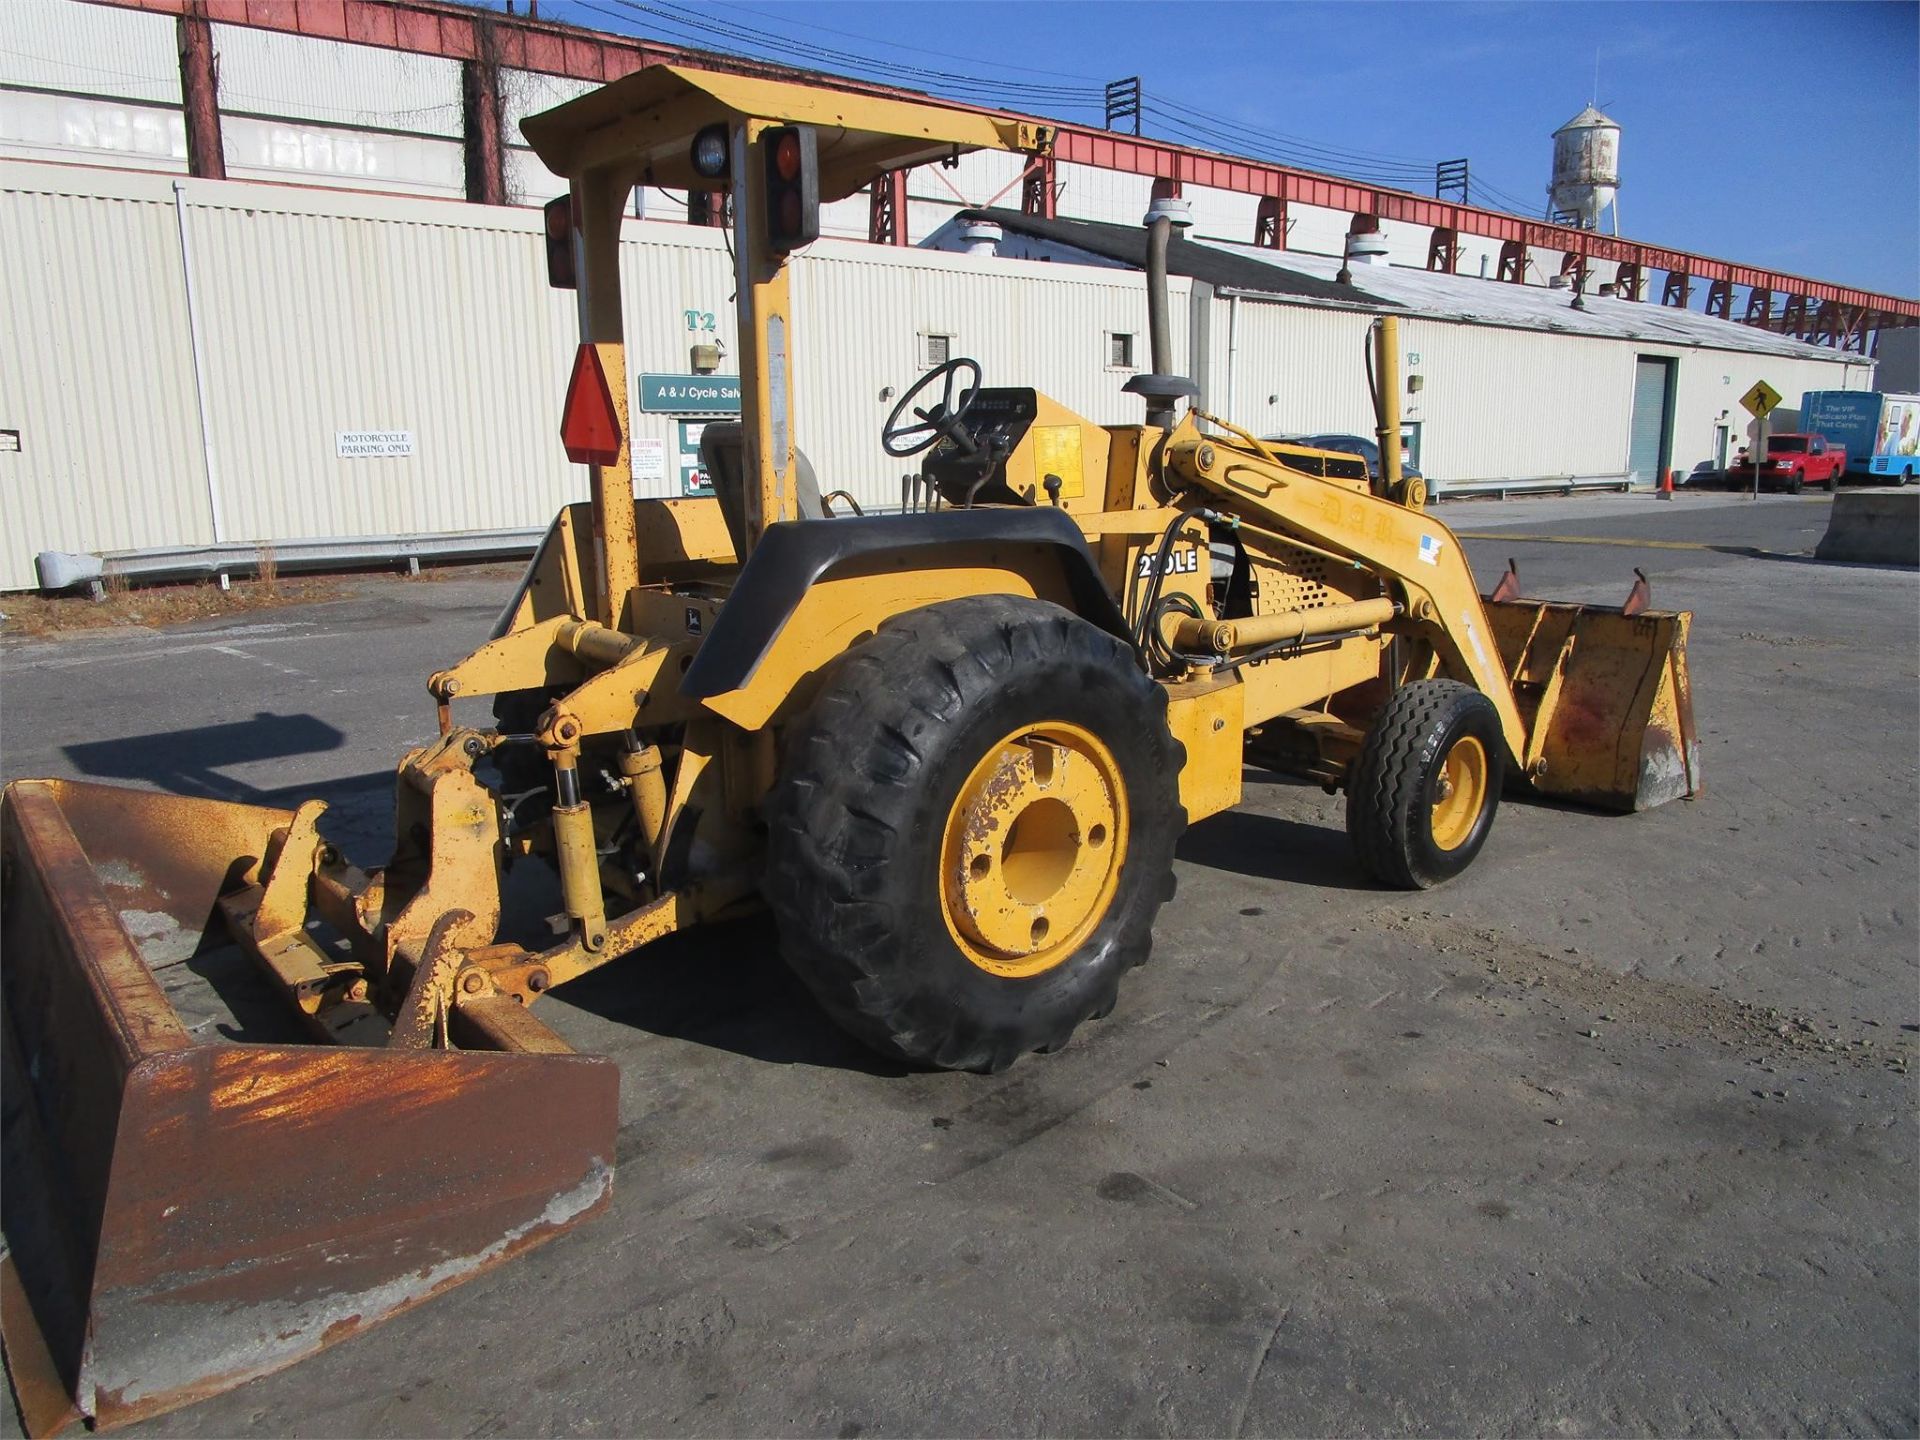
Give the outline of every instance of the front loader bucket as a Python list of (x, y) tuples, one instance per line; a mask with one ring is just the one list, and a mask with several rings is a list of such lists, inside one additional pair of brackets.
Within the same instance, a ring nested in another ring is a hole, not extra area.
[(1691, 613), (1647, 610), (1643, 583), (1620, 609), (1519, 599), (1488, 599), (1485, 608), (1529, 735), (1524, 765), (1537, 792), (1615, 810), (1638, 811), (1701, 793), (1699, 750), (1693, 718), (1686, 648)]
[(61, 781), (22, 781), (8, 787), (0, 812), (4, 881), (0, 1015), (4, 1015), (4, 1224), (12, 1271), (0, 1278), (7, 1361), (30, 1433), (48, 1433), (76, 1411), (103, 1426), (170, 1409), (267, 1373), (427, 1298), (562, 1230), (607, 1202), (616, 1129), (617, 1071), (608, 1061), (574, 1055), (237, 1043), (189, 1028), (168, 998), (188, 961), (222, 945), (218, 896), (252, 882), (289, 812)]

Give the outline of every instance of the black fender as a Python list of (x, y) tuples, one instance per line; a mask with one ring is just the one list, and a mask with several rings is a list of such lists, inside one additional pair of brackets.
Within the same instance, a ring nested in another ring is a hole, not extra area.
[(1053, 507), (997, 507), (924, 513), (781, 522), (768, 527), (753, 551), (683, 679), (681, 691), (689, 699), (704, 700), (745, 686), (812, 584), (835, 568), (868, 555), (886, 552), (928, 555), (948, 548), (997, 541), (1052, 547), (1059, 558), (1077, 613), (1106, 631), (1131, 643), (1129, 629), (1078, 526), (1065, 512)]

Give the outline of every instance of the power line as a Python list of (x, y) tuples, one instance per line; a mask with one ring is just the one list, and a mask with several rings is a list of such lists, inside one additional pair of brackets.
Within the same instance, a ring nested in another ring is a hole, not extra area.
[(1240, 134), (1301, 154), (1316, 154), (1330, 159), (1366, 165), (1377, 171), (1391, 171), (1428, 176), (1432, 174), (1435, 162), (1431, 160), (1375, 153), (1328, 145), (1237, 121), (1178, 102), (1155, 96), (1155, 102), (1211, 129)]
[[(1093, 109), (1102, 104), (1103, 92), (1098, 88), (979, 78), (967, 74), (869, 57), (736, 23), (707, 18), (633, 0), (614, 0), (622, 9), (647, 17), (652, 23), (693, 37), (696, 44), (711, 47), (714, 39), (745, 47), (747, 57), (792, 63), (796, 56), (809, 62), (853, 71), (872, 80), (876, 75), (890, 81), (976, 100), (996, 99), (1010, 93), (1038, 103)], [(753, 55), (755, 49), (773, 54)]]
[(1304, 169), (1335, 173), (1347, 178), (1390, 188), (1406, 188), (1415, 183), (1426, 183), (1433, 172), (1414, 169), (1393, 173), (1344, 162), (1336, 166), (1326, 160), (1285, 155), (1268, 146), (1250, 146), (1247, 142), (1161, 111), (1150, 102), (1145, 109), (1158, 121), (1158, 128), (1185, 142), (1231, 154), (1256, 152), (1254, 158), (1263, 158)]
[(1027, 74), (1054, 76), (1062, 78), (1087, 81), (1091, 86), (1102, 83), (1097, 77), (1023, 66), (867, 36), (835, 29), (812, 22), (788, 18), (784, 14), (777, 17), (772, 13), (742, 4), (722, 1), (724, 8), (742, 11), (770, 21), (778, 18), (780, 22), (892, 49), (936, 56), (952, 61)]
[[(633, 0), (611, 0), (625, 15), (592, 0), (570, 0), (576, 7), (631, 25), (630, 15), (643, 17), (670, 41), (733, 57), (770, 63), (806, 63), (850, 73), (856, 78), (941, 93), (966, 102), (1105, 114), (1106, 98), (1104, 83), (1080, 85), (996, 78), (863, 54), (734, 20)], [(1388, 188), (1423, 189), (1431, 183), (1435, 162), (1329, 145), (1243, 122), (1177, 101), (1143, 97), (1142, 107), (1175, 141), (1335, 174)], [(944, 60), (1075, 80), (1087, 77), (992, 62), (898, 42), (874, 40), (807, 21), (784, 22), (823, 33)], [(1477, 177), (1474, 188), (1498, 205), (1525, 216), (1533, 208)], [(785, 20), (742, 4), (725, 7), (775, 23)]]

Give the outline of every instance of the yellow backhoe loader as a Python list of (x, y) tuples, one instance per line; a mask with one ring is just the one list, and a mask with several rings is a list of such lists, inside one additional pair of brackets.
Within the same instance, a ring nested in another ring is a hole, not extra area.
[[(1196, 387), (1169, 372), (1166, 206), (1149, 218), (1151, 373), (1131, 380), (1145, 424), (1093, 425), (1029, 388), (990, 386), (966, 358), (935, 367), (902, 395), (880, 438), (886, 454), (917, 457), (938, 503), (902, 514), (829, 517), (798, 441), (794, 367), (833, 373), (793, 335), (787, 257), (818, 235), (818, 209), (894, 170), (981, 148), (1044, 156), (1046, 126), (937, 104), (656, 65), (524, 123), (526, 138), (571, 191), (547, 210), (549, 280), (577, 289), (582, 336), (560, 428), (592, 491), (557, 517), (490, 640), (429, 680), (439, 731), (398, 765), (395, 854), (364, 874), (326, 842), (322, 803), (282, 811), (57, 780), (16, 781), (4, 795), (5, 1229), (11, 1252), (0, 1289), (9, 1370), (36, 1433), (77, 1412), (102, 1425), (161, 1411), (269, 1371), (436, 1293), (594, 1213), (609, 1195), (617, 1105), (612, 1064), (573, 1053), (533, 1012), (543, 993), (677, 931), (765, 904), (790, 962), (831, 1016), (871, 1046), (919, 1064), (992, 1071), (1112, 1009), (1125, 973), (1146, 959), (1183, 827), (1237, 804), (1248, 758), (1342, 787), (1357, 861), (1385, 885), (1427, 887), (1457, 874), (1479, 853), (1507, 785), (1626, 811), (1693, 794), (1699, 785), (1685, 663), (1686, 615), (1519, 600), (1510, 578), (1483, 599), (1457, 540), (1399, 475), (1391, 317), (1376, 346), (1384, 476), (1341, 457), (1269, 444), (1197, 408)], [(626, 198), (640, 184), (730, 195), (743, 423), (706, 428), (714, 499), (633, 500), (619, 253)], [(308, 1044), (196, 1043), (169, 1000), (185, 961), (236, 945), (304, 1027)], [(565, 937), (534, 949), (503, 937), (503, 871), (527, 860), (556, 871)], [(454, 724), (455, 701), (492, 698), (493, 726)]]

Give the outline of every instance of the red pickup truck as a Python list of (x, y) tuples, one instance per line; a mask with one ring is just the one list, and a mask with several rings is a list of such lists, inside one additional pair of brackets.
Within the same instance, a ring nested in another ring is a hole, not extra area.
[[(1783, 433), (1768, 437), (1768, 458), (1759, 471), (1759, 486), (1765, 489), (1783, 489), (1790, 494), (1799, 494), (1805, 485), (1822, 485), (1829, 492), (1834, 491), (1846, 469), (1847, 460), (1844, 446), (1819, 433)], [(1754, 482), (1753, 466), (1743, 455), (1728, 471), (1729, 485), (1734, 488), (1745, 488)]]

